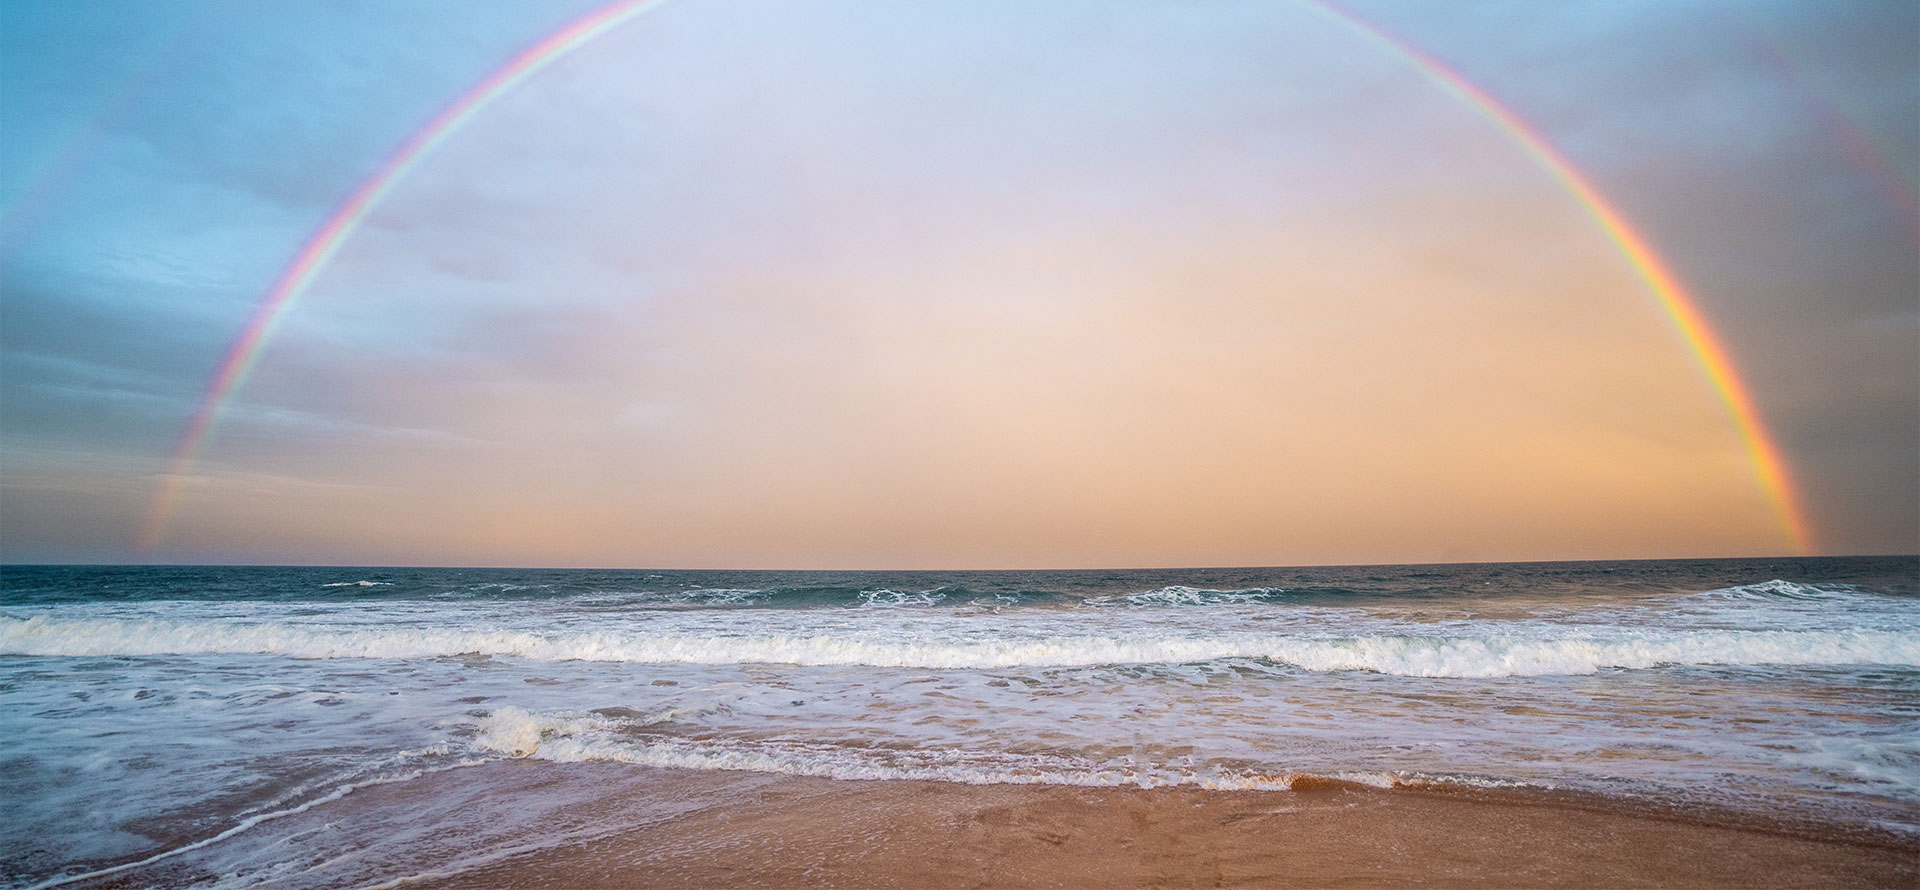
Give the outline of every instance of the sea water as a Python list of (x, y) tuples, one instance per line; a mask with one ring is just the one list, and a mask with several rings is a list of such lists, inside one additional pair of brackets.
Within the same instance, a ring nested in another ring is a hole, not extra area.
[[(509, 758), (843, 778), (1283, 790), (1304, 774), (1378, 785), (1436, 783), (1607, 794), (1920, 833), (1920, 556), (1247, 569), (889, 573), (266, 567), (4, 567), (0, 584), (0, 881), (27, 887), (184, 854), (213, 855), (294, 814), (319, 814), (359, 791)], [(317, 835), (293, 833), (251, 846), (229, 876), (327, 874)], [(423, 806), (408, 818), (476, 847), (469, 814)], [(543, 844), (538, 827), (514, 836), (515, 850)], [(360, 863), (356, 879), (381, 877), (379, 864)], [(545, 843), (575, 837), (557, 821)]]

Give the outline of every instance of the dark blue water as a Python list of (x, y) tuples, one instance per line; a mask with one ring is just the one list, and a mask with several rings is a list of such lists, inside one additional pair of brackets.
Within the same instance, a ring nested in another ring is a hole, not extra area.
[(1909, 596), (1920, 592), (1920, 557), (1894, 556), (1358, 566), (1129, 570), (893, 572), (174, 566), (0, 566), (0, 606), (151, 600), (211, 601), (498, 600), (633, 595), (637, 604), (654, 595), (662, 605), (700, 604), (686, 592), (704, 589), (763, 591), (764, 595), (711, 605), (784, 608), (839, 607), (864, 604), (871, 590), (942, 591), (944, 603), (1006, 602), (1022, 605), (1059, 605), (1174, 586), (1221, 589), (1277, 589), (1274, 600), (1329, 602), (1378, 600), (1444, 602), (1509, 598), (1603, 601), (1613, 598), (1684, 593), (1754, 584), (1777, 579), (1856, 585)]

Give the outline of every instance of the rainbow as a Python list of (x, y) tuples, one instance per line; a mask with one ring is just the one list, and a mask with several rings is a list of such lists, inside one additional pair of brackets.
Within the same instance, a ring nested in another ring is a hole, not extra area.
[(1642, 235), (1629, 226), (1625, 217), (1550, 141), (1505, 105), (1435, 57), (1365, 19), (1322, 0), (1303, 0), (1306, 4), (1410, 63), (1430, 80), (1493, 124), (1572, 194), (1639, 275), (1677, 329), (1731, 417), (1761, 488), (1775, 509), (1785, 535), (1799, 554), (1814, 552), (1814, 536), (1779, 449), (1760, 418), (1750, 392), (1695, 301)]
[(155, 552), (188, 473), (230, 398), (252, 370), (265, 342), (296, 297), (305, 289), (368, 215), (420, 161), (484, 108), (539, 71), (631, 18), (663, 4), (667, 0), (619, 0), (581, 17), (528, 46), (455, 99), (398, 147), (378, 170), (359, 185), (310, 238), (277, 279), (225, 355), (172, 456), (142, 528), (138, 545), (142, 553)]
[(11, 202), (0, 202), (0, 263), (8, 259), (41, 216), (56, 205), (61, 193), (83, 174), (90, 159), (100, 152), (111, 136), (166, 78), (191, 59), (209, 25), (224, 11), (218, 5), (209, 4), (170, 27), (163, 27), (157, 37), (158, 48), (136, 67), (136, 72), (86, 109), (72, 109), (62, 136), (52, 141), (52, 146), (37, 163), (22, 164), (27, 173), (18, 180), (27, 184)]
[[(377, 172), (361, 183), (313, 235), (278, 278), (226, 354), (196, 412), (185, 429), (149, 510), (138, 545), (143, 552), (152, 553), (158, 546), (190, 468), (233, 393), (245, 379), (281, 316), (370, 212), (421, 159), (493, 101), (551, 63), (665, 0), (619, 0), (585, 15), (528, 47), (462, 94), (403, 143)], [(1499, 128), (1572, 193), (1623, 254), (1664, 307), (1732, 416), (1762, 487), (1779, 514), (1787, 537), (1801, 554), (1812, 551), (1812, 537), (1779, 451), (1761, 422), (1746, 387), (1692, 299), (1646, 242), (1563, 155), (1508, 108), (1440, 61), (1373, 24), (1320, 0), (1301, 0), (1414, 65), (1430, 79)]]
[(1885, 201), (1899, 212), (1910, 236), (1920, 238), (1920, 187), (1890, 159), (1893, 152), (1876, 139), (1862, 120), (1863, 115), (1837, 91), (1826, 86), (1817, 70), (1797, 57), (1786, 44), (1773, 38), (1749, 21), (1739, 6), (1711, 7), (1736, 35), (1777, 69), (1805, 100), (1804, 105), (1821, 119), (1837, 146), (1852, 165), (1867, 177)]

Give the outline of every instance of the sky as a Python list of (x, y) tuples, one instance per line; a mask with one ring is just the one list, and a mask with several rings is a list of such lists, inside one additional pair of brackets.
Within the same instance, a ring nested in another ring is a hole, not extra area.
[[(1083, 3), (671, 2), (622, 20), (481, 105), (390, 184), (278, 317), (232, 390), (203, 412), (235, 341), (309, 241), (409, 138), (525, 48), (603, 6), (590, 0), (469, 1), (8, 0), (0, 5), (0, 561), (802, 568), (988, 568), (1261, 565), (1784, 555), (1802, 549), (1821, 554), (1920, 551), (1920, 13), (1908, 2), (1351, 2)], [(1726, 353), (1790, 479), (1791, 504), (1770, 497), (1721, 391), (1629, 257), (1538, 155), (1394, 41), (1479, 89), (1574, 168), (1667, 266)], [(196, 417), (212, 418), (196, 448), (176, 461)]]

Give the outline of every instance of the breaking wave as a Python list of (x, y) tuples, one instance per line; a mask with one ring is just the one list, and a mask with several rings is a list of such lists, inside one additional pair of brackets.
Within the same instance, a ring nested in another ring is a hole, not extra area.
[(473, 743), (482, 752), (563, 762), (608, 761), (663, 768), (745, 771), (849, 780), (917, 780), (979, 785), (998, 784), (1057, 785), (1092, 787), (1196, 787), (1211, 790), (1317, 791), (1349, 787), (1387, 788), (1438, 785), (1521, 787), (1524, 783), (1507, 780), (1374, 771), (1316, 774), (1235, 769), (1191, 763), (1152, 763), (1129, 758), (1100, 762), (1058, 755), (876, 747), (781, 740), (729, 739), (690, 739), (631, 731), (652, 721), (633, 722), (591, 714), (538, 715), (516, 706), (504, 706), (482, 719)]
[(922, 591), (896, 591), (884, 588), (860, 591), (861, 607), (931, 606), (939, 603), (946, 598), (945, 592), (939, 588)]
[(216, 654), (262, 654), (304, 658), (413, 658), (467, 655), (508, 656), (537, 661), (591, 661), (639, 663), (849, 665), (918, 668), (1064, 667), (1121, 664), (1184, 664), (1229, 659), (1261, 659), (1310, 671), (1368, 671), (1401, 676), (1462, 678), (1586, 674), (1605, 669), (1637, 669), (1682, 665), (1920, 665), (1920, 632), (1879, 630), (1603, 630), (1538, 626), (1479, 636), (1399, 634), (1347, 636), (1204, 631), (1168, 627), (1112, 634), (1029, 634), (983, 638), (899, 628), (778, 633), (651, 631), (556, 632), (348, 627), (308, 624), (108, 618), (76, 619), (0, 617), (0, 654), (48, 656), (138, 656)]
[(1178, 585), (1173, 585), (1122, 597), (1097, 597), (1086, 600), (1089, 605), (1113, 605), (1123, 603), (1135, 606), (1204, 606), (1264, 602), (1274, 595), (1286, 593), (1285, 588), (1261, 587), (1241, 589), (1212, 589)]
[(1853, 585), (1837, 583), (1819, 584), (1803, 584), (1778, 579), (1760, 583), (1706, 591), (1694, 597), (1702, 599), (1770, 602), (1783, 600), (1794, 601), (1827, 601), (1839, 598), (1856, 597), (1862, 595), (1861, 589)]
[(763, 601), (768, 597), (768, 590), (753, 588), (706, 588), (696, 587), (681, 592), (674, 600), (679, 602), (694, 603), (710, 606), (732, 606), (745, 605)]

